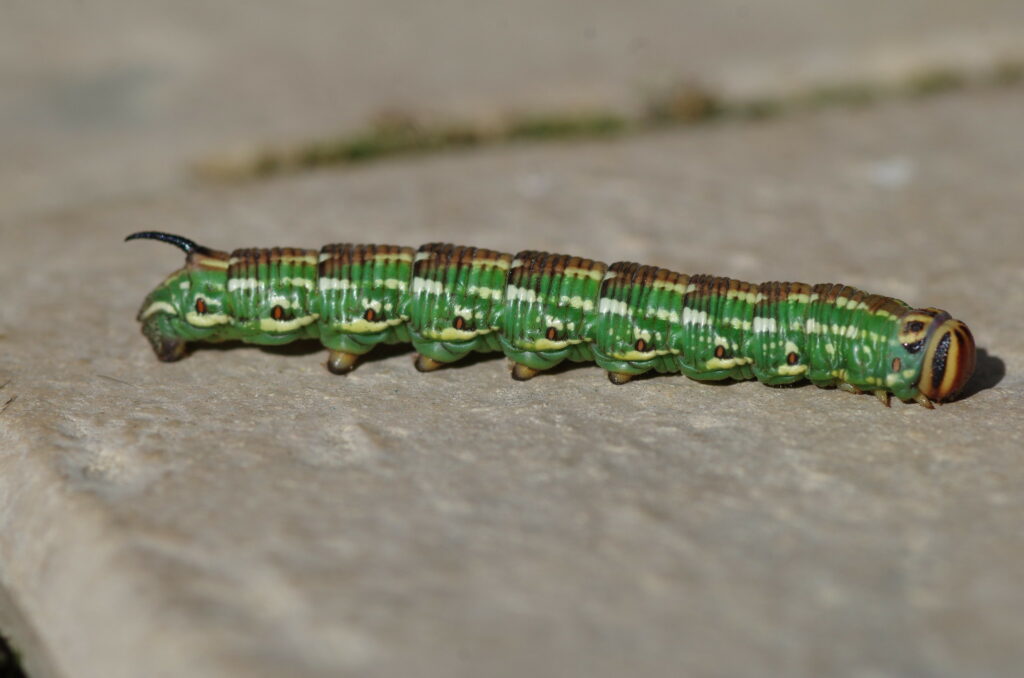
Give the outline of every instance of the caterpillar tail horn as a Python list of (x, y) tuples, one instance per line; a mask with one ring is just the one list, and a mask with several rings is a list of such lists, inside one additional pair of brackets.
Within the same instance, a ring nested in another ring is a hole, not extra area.
[(193, 241), (182, 236), (154, 231), (143, 231), (134, 233), (126, 237), (125, 241), (140, 239), (152, 239), (171, 244), (177, 247), (189, 255), (193, 253), (204, 254), (209, 254), (212, 252), (209, 248), (199, 245)]

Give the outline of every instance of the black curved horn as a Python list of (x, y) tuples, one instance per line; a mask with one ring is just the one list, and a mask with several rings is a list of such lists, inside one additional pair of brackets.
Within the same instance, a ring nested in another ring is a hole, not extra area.
[(149, 231), (133, 233), (126, 237), (125, 241), (137, 239), (152, 239), (168, 243), (174, 245), (182, 250), (187, 254), (195, 252), (201, 254), (209, 254), (210, 250), (185, 237), (161, 232)]

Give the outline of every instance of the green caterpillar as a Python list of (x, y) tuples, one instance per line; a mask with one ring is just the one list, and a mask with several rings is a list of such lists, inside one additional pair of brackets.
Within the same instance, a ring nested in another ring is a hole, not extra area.
[(381, 343), (412, 343), (417, 353), (415, 366), (429, 372), (475, 351), (504, 353), (511, 360), (513, 379), (525, 380), (564, 361), (595, 361), (617, 385), (645, 372), (682, 373), (697, 380), (755, 379), (773, 386), (807, 379), (819, 386), (876, 394), (888, 407), (890, 395), (927, 406), (954, 398), (974, 372), (975, 346), (969, 327), (937, 308), (913, 309), (903, 302), (840, 285), (768, 282), (759, 285), (708, 275), (691, 276), (629, 262), (605, 263), (574, 257), (525, 250), (516, 255), (446, 244), (428, 244), (416, 249), (399, 246), (335, 244), (316, 250), (284, 248), (215, 251), (177, 235), (141, 231), (126, 239), (154, 239), (173, 244), (186, 252), (186, 265), (169, 276), (147, 296), (137, 318), (160, 361), (182, 359), (187, 343), (233, 340), (274, 346), (305, 338), (317, 338), (330, 352), (327, 369), (340, 375), (353, 369), (359, 357)]

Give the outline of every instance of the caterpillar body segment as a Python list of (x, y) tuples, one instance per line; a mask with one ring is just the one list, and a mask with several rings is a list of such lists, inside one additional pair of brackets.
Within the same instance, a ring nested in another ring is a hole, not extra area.
[(228, 312), (226, 283), (229, 253), (203, 248), (184, 238), (156, 232), (135, 233), (128, 239), (151, 238), (174, 244), (186, 252), (186, 263), (184, 267), (173, 272), (149, 294), (138, 315), (144, 334), (150, 342), (158, 358), (163, 361), (174, 361), (184, 357), (187, 342), (217, 342), (235, 338), (236, 328)]
[(436, 243), (422, 246), (416, 253), (407, 305), (411, 342), (418, 353), (431, 361), (419, 361), (417, 365), (423, 371), (431, 371), (442, 364), (456, 361), (473, 351), (490, 352), (501, 350), (496, 333), (500, 313), (503, 309), (504, 283), (511, 261), (510, 255), (483, 249)]
[(596, 313), (587, 325), (593, 358), (598, 365), (608, 371), (612, 383), (625, 383), (632, 376), (654, 370), (660, 373), (674, 373), (682, 370), (680, 359), (682, 352), (682, 302), (685, 297), (689, 276), (654, 267), (628, 262), (617, 262), (609, 266), (601, 285)]
[(773, 386), (807, 379), (818, 386), (873, 393), (887, 406), (890, 395), (927, 406), (954, 398), (974, 371), (975, 345), (968, 326), (936, 308), (913, 309), (903, 302), (841, 285), (770, 282), (757, 285), (722, 277), (684, 274), (629, 262), (602, 262), (529, 250), (513, 255), (483, 249), (434, 243), (415, 249), (390, 245), (334, 244), (315, 250), (289, 248), (243, 249), (228, 253), (199, 246), (184, 237), (145, 231), (127, 239), (158, 239), (186, 251), (186, 263), (149, 293), (137, 317), (159, 360), (180, 360), (188, 343), (236, 340), (272, 346), (303, 338), (318, 338), (329, 351), (328, 369), (338, 374), (353, 370), (359, 357), (379, 344), (410, 342), (417, 349), (416, 369), (431, 371), (474, 352), (503, 352), (512, 362), (512, 377), (523, 381), (564, 361), (594, 361), (619, 385), (644, 372), (681, 373), (698, 380), (755, 379)]
[[(229, 258), (225, 284), (227, 293), (222, 303), (230, 320), (227, 327), (239, 338), (265, 345), (275, 345), (287, 343), (292, 340), (319, 336), (317, 324), (320, 316), (316, 309), (321, 298), (318, 287), (317, 251), (288, 248), (268, 249), (243, 249), (232, 252)], [(215, 300), (207, 300), (207, 304), (216, 303)]]
[(315, 328), (323, 345), (331, 351), (327, 366), (333, 373), (344, 374), (354, 368), (358, 358), (378, 344), (408, 343), (410, 339), (406, 299), (415, 250), (406, 247), (369, 245), (334, 244), (323, 246), (317, 256), (317, 273), (313, 283), (317, 292), (310, 304), (311, 315), (317, 315)]
[[(593, 312), (607, 266), (603, 263), (581, 258), (525, 250), (516, 255), (509, 270), (505, 290), (504, 308), (500, 320), (500, 341), (503, 352), (513, 361), (536, 371), (546, 370), (566, 360), (580, 362), (594, 360), (587, 334), (586, 321)], [(526, 370), (519, 370), (519, 378), (528, 378)]]

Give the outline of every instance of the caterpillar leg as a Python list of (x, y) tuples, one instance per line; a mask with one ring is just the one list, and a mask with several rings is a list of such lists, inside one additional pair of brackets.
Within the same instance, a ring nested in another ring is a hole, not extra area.
[(338, 375), (344, 375), (352, 371), (355, 367), (358, 361), (360, 355), (338, 350), (330, 350), (326, 366), (331, 373)]
[(617, 385), (622, 385), (628, 383), (636, 375), (624, 372), (610, 371), (610, 369), (607, 373), (608, 378), (611, 383)]
[(439, 369), (446, 364), (422, 354), (416, 354), (414, 358), (414, 367), (420, 372), (425, 373), (435, 371)]
[(165, 329), (166, 322), (162, 314), (152, 316), (143, 323), (142, 332), (149, 342), (157, 358), (162, 362), (174, 362), (184, 357), (186, 352), (186, 343), (185, 339), (175, 336)]
[(851, 393), (856, 394), (862, 394), (864, 391), (850, 383), (846, 382), (840, 382), (835, 386), (840, 390)]
[(164, 338), (157, 343), (152, 344), (159, 360), (163, 362), (173, 362), (179, 360), (185, 356), (186, 352), (186, 343), (184, 340)]
[(514, 380), (519, 381), (527, 381), (539, 374), (542, 371), (517, 362), (511, 361), (511, 375)]
[(914, 397), (913, 400), (924, 407), (928, 409), (934, 409), (934, 405), (932, 401), (926, 396), (922, 393), (920, 393)]
[(890, 395), (888, 391), (883, 390), (879, 389), (874, 391), (875, 395), (882, 404), (887, 407), (890, 407)]

